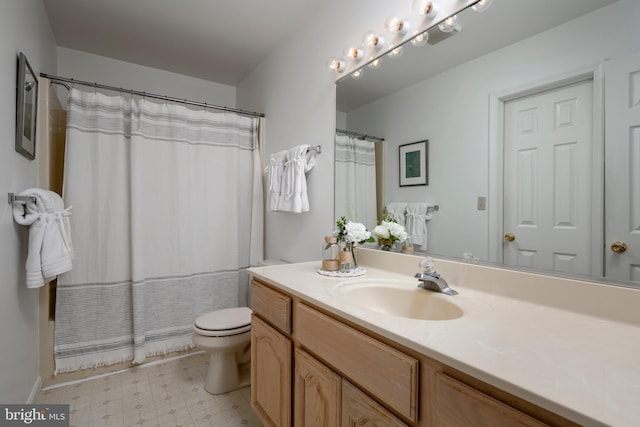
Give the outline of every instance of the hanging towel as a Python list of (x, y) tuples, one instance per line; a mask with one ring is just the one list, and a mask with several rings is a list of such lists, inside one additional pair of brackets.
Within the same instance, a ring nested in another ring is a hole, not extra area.
[(315, 166), (315, 151), (309, 149), (310, 145), (300, 145), (288, 150), (281, 183), (280, 199), (278, 206), (278, 210), (298, 213), (309, 211), (309, 204), (307, 191), (306, 174)]
[(407, 203), (401, 202), (391, 202), (386, 205), (385, 208), (387, 215), (397, 221), (397, 223), (401, 225), (406, 227), (406, 218), (405, 218)]
[(26, 263), (26, 284), (28, 288), (37, 288), (52, 280), (59, 275), (72, 269), (72, 261), (74, 257), (70, 231), (70, 224), (69, 219), (71, 206), (65, 210), (62, 198), (54, 192), (35, 188), (22, 191), (19, 196), (35, 197), (37, 201), (16, 201), (13, 205), (13, 212), (14, 220), (21, 225), (30, 226), (28, 253)]
[(268, 184), (268, 208), (272, 211), (277, 211), (281, 195), (281, 183), (288, 151), (284, 150), (270, 155), (269, 165), (264, 169), (267, 174)]
[(427, 210), (434, 205), (427, 203), (408, 203), (406, 209), (406, 225), (407, 233), (411, 236), (413, 244), (421, 245), (424, 250), (427, 246), (427, 223), (431, 218), (431, 213)]

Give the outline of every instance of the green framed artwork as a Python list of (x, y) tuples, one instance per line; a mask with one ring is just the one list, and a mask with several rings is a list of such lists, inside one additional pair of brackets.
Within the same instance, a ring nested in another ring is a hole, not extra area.
[(34, 159), (36, 152), (36, 119), (38, 87), (38, 80), (25, 55), (20, 51), (18, 61), (16, 95), (16, 121), (15, 150), (29, 159)]
[(405, 144), (399, 146), (399, 181), (400, 187), (409, 186), (428, 185), (428, 140), (424, 140), (413, 143)]

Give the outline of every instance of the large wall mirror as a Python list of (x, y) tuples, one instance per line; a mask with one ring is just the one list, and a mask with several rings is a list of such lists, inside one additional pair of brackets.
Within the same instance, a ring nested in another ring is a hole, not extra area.
[[(640, 2), (633, 0), (497, 0), (482, 14), (468, 8), (457, 15), (461, 31), (445, 32), (431, 27), (427, 44), (418, 48), (407, 42), (400, 57), (384, 56), (378, 69), (365, 66), (359, 79), (346, 76), (337, 82), (336, 124), (338, 129), (375, 137), (351, 140), (366, 155), (355, 162), (367, 165), (366, 171), (345, 168), (337, 163), (349, 162), (342, 131), (336, 134), (336, 217), (349, 214), (373, 230), (384, 206), (425, 203), (439, 207), (428, 211), (424, 243), (414, 249), (436, 256), (463, 258), (561, 275), (595, 279), (632, 286), (640, 286), (640, 25)], [(401, 186), (399, 182), (399, 146), (428, 139), (428, 185)], [(342, 188), (346, 182), (354, 183), (347, 192)]]

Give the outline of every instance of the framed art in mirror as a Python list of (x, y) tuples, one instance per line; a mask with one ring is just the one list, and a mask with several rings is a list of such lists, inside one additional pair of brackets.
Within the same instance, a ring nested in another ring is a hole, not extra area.
[(399, 146), (399, 183), (400, 187), (411, 186), (428, 185), (428, 140), (424, 140), (416, 142), (405, 144)]
[(15, 150), (30, 159), (35, 159), (36, 133), (36, 121), (38, 86), (38, 81), (36, 76), (27, 60), (26, 56), (21, 51), (18, 60), (16, 118), (16, 129)]

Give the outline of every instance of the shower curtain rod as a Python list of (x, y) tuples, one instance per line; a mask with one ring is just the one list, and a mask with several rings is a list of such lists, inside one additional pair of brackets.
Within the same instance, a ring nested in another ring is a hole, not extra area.
[(75, 79), (49, 75), (41, 72), (39, 76), (50, 79), (53, 83), (60, 84), (70, 90), (70, 87), (66, 83), (75, 84), (114, 91), (117, 92), (123, 92), (144, 97), (170, 101), (178, 103), (231, 112), (247, 116), (256, 117), (265, 117), (264, 113), (253, 112), (224, 106), (220, 106), (211, 104), (183, 99), (162, 95), (127, 89), (106, 85), (78, 80)]
[(382, 142), (386, 139), (377, 137), (350, 131), (338, 129), (336, 127), (336, 132), (344, 134), (350, 136), (354, 136), (361, 139), (365, 139), (374, 140), (373, 142), (378, 141), (378, 142)]

